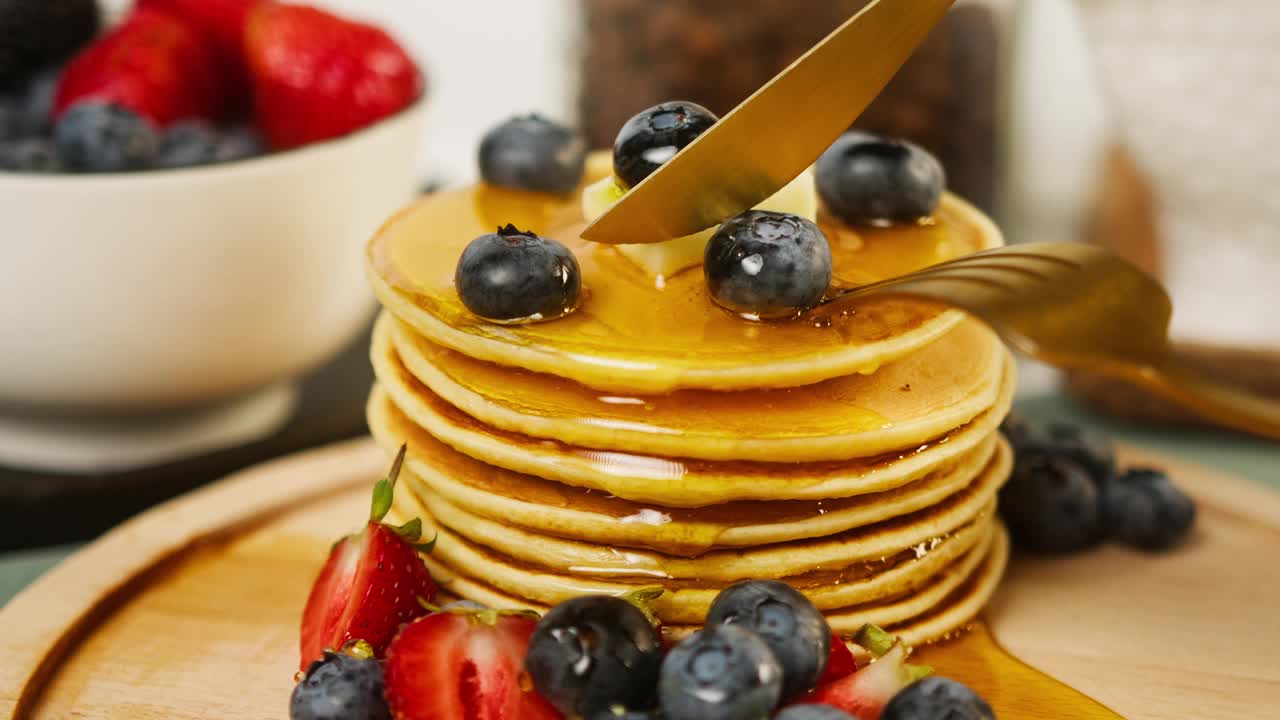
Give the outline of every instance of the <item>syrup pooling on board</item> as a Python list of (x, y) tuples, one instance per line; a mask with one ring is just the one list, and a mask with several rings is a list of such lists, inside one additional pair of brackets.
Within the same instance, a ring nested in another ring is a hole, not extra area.
[[(564, 198), (480, 186), (432, 195), (388, 223), (369, 246), (371, 267), (386, 283), (431, 316), (468, 335), (567, 355), (601, 366), (671, 372), (673, 368), (741, 368), (743, 356), (751, 357), (753, 367), (820, 356), (832, 349), (887, 340), (918, 329), (947, 312), (938, 305), (899, 298), (871, 298), (835, 315), (819, 311), (794, 322), (749, 323), (716, 307), (710, 299), (700, 267), (689, 268), (666, 278), (653, 278), (611, 247), (586, 242), (577, 236), (585, 225), (576, 195)], [(586, 293), (575, 314), (552, 322), (501, 328), (471, 315), (461, 303), (454, 288), (454, 270), (461, 252), (471, 240), (507, 223), (559, 240), (571, 249), (579, 261)], [(887, 278), (991, 246), (999, 241), (970, 218), (972, 211), (950, 198), (930, 222), (907, 226), (850, 229), (828, 217), (820, 218), (833, 250), (835, 285), (854, 285)]]
[(1071, 718), (1075, 720), (1122, 720), (1120, 716), (1086, 695), (1024, 663), (1004, 649), (993, 635), (986, 619), (978, 619), (949, 639), (918, 648), (911, 658), (911, 662), (928, 665), (940, 674), (960, 681), (972, 688), (992, 706), (1000, 720), (1042, 720), (1046, 717)]

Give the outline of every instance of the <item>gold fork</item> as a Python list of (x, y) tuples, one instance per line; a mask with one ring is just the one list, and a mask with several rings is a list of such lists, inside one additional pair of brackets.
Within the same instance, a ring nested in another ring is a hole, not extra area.
[(976, 253), (873, 284), (841, 289), (823, 305), (830, 309), (873, 294), (897, 294), (935, 300), (964, 309), (988, 323), (1010, 344), (1031, 357), (1060, 368), (1082, 370), (1135, 382), (1221, 425), (1280, 441), (1280, 403), (1209, 380), (1179, 363), (1171, 352), (1167, 333), (1172, 307), (1168, 295), (1157, 280), (1116, 255), (1097, 246), (1080, 243), (1030, 243)]

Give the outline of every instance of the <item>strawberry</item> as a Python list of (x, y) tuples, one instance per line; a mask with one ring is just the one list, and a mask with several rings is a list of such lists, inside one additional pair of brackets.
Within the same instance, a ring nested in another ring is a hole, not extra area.
[(352, 640), (364, 640), (380, 658), (401, 625), (427, 613), (421, 603), (433, 599), (436, 588), (418, 553), (429, 552), (432, 543), (420, 544), (421, 520), (415, 519), (398, 528), (381, 523), (392, 504), (394, 485), (406, 451), (402, 448), (388, 476), (375, 485), (370, 519), (362, 532), (343, 538), (335, 544), (309, 595), (302, 618), (300, 644), (302, 669), (321, 656), (324, 650), (342, 648)]
[(246, 36), (246, 50), (258, 127), (274, 147), (284, 149), (342, 136), (399, 112), (420, 98), (424, 85), (421, 72), (402, 47), (387, 33), (373, 26), (349, 21), (315, 8), (268, 2), (257, 7), (251, 15)]
[(931, 670), (926, 667), (906, 664), (909, 649), (898, 639), (873, 626), (866, 626), (859, 632), (858, 641), (876, 658), (870, 664), (843, 678), (819, 687), (798, 701), (805, 704), (820, 704), (831, 705), (860, 720), (879, 720), (886, 704), (901, 690), (914, 681), (929, 674)]
[(189, 118), (217, 119), (223, 111), (226, 91), (213, 49), (205, 38), (179, 17), (156, 9), (140, 8), (120, 25), (91, 44), (72, 60), (61, 78), (55, 98), (54, 115), (58, 118), (72, 105), (82, 100), (91, 99), (115, 103), (136, 112), (161, 127)]
[(244, 55), (244, 39), (249, 16), (252, 10), (264, 0), (139, 0), (138, 7), (153, 7), (166, 10), (184, 19), (208, 37), (217, 55), (223, 77), (228, 85), (229, 93), (237, 106), (247, 106), (249, 94), (249, 87)]
[(532, 690), (523, 668), (527, 646), (536, 626), (536, 616), (530, 613), (474, 609), (459, 606), (431, 614), (405, 627), (391, 644), (385, 663), (385, 695), (396, 720), (558, 720), (561, 716), (549, 702)]
[(854, 673), (858, 670), (858, 662), (850, 648), (837, 634), (833, 633), (830, 645), (830, 651), (828, 661), (823, 675), (819, 680), (817, 685), (821, 686), (833, 682)]

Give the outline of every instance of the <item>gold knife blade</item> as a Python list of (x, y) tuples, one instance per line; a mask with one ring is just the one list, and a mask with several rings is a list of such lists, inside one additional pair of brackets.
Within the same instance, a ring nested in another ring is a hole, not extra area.
[(660, 242), (704, 230), (767, 199), (805, 170), (865, 110), (948, 10), (955, 0), (875, 0), (781, 73), (624, 196), (582, 232), (583, 239), (607, 244), (644, 244)]

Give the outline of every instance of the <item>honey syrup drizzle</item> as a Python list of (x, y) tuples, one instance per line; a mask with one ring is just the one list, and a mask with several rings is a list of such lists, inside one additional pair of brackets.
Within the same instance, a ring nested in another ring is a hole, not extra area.
[[(519, 192), (480, 185), (432, 195), (388, 223), (368, 248), (372, 269), (399, 294), (455, 330), (508, 343), (553, 350), (602, 367), (624, 367), (662, 373), (680, 367), (735, 365), (748, 353), (757, 364), (801, 358), (851, 345), (876, 343), (920, 328), (944, 312), (945, 308), (925, 301), (872, 299), (837, 314), (821, 313), (812, 320), (761, 324), (746, 322), (717, 308), (710, 300), (699, 268), (685, 269), (658, 283), (614, 248), (583, 241), (577, 235), (585, 225), (576, 199)], [(459, 301), (452, 281), (457, 259), (470, 240), (507, 223), (557, 239), (570, 248), (579, 260), (588, 297), (575, 313), (553, 322), (515, 327), (493, 325), (473, 316)], [(891, 277), (980, 249), (991, 239), (969, 221), (965, 211), (944, 204), (935, 223), (891, 228), (848, 228), (827, 217), (819, 217), (833, 249), (836, 284), (855, 285)]]
[(1051, 717), (1066, 720), (1121, 720), (1121, 716), (1087, 695), (1040, 671), (1013, 655), (998, 642), (986, 618), (980, 618), (947, 639), (915, 650), (910, 662), (932, 666), (936, 674), (960, 681), (972, 688), (990, 704), (999, 720), (1043, 720)]

